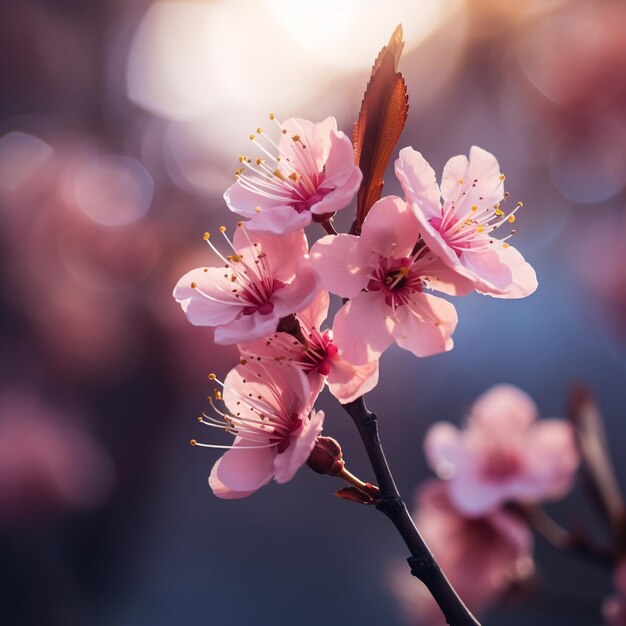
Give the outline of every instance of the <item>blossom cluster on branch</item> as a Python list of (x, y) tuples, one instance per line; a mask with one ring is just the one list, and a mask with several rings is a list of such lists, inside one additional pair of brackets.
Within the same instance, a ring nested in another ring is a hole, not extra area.
[[(216, 496), (232, 498), (246, 496), (273, 479), (285, 483), (306, 460), (322, 427), (324, 415), (312, 408), (325, 383), (341, 404), (351, 402), (377, 385), (379, 356), (394, 342), (420, 358), (451, 350), (458, 317), (454, 305), (431, 291), (454, 297), (476, 291), (501, 298), (520, 298), (533, 292), (538, 287), (534, 270), (508, 241), (512, 234), (496, 238), (503, 226), (513, 223), (521, 202), (506, 212), (502, 173), (494, 155), (474, 146), (468, 156), (453, 157), (445, 166), (440, 187), (433, 171), (421, 154), (409, 147), (401, 150), (394, 167), (405, 197), (385, 196), (372, 205), (357, 234), (329, 234), (316, 241), (309, 251), (304, 227), (316, 221), (333, 233), (332, 216), (351, 202), (363, 178), (355, 162), (351, 143), (332, 117), (317, 123), (293, 117), (281, 123), (272, 115), (279, 137), (277, 141), (260, 128), (249, 137), (261, 156), (241, 155), (236, 181), (223, 195), (230, 210), (248, 219), (238, 223), (231, 240), (225, 227), (220, 228), (225, 246), (214, 245), (210, 232), (203, 236), (222, 265), (194, 269), (181, 278), (173, 293), (192, 324), (215, 327), (214, 342), (239, 345), (241, 363), (227, 375), (211, 404), (215, 414), (202, 416), (200, 422), (235, 435), (233, 445), (197, 444), (230, 448), (212, 469), (210, 484)], [(343, 298), (345, 303), (325, 329), (330, 293)]]

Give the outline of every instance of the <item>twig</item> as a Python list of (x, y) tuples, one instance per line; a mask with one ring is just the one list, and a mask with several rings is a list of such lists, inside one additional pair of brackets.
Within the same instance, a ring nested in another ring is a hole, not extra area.
[(597, 565), (610, 568), (614, 567), (614, 560), (610, 549), (592, 542), (583, 532), (569, 531), (564, 528), (558, 523), (540, 506), (513, 506), (512, 510), (522, 516), (536, 532), (557, 549), (574, 553)]
[(424, 583), (443, 612), (447, 623), (451, 626), (481, 626), (461, 600), (439, 566), (435, 558), (417, 529), (397, 488), (386, 459), (379, 436), (377, 416), (368, 410), (362, 397), (350, 403), (342, 405), (352, 418), (359, 432), (378, 482), (380, 494), (375, 503), (376, 508), (387, 516), (397, 529), (412, 555), (407, 559), (413, 575)]

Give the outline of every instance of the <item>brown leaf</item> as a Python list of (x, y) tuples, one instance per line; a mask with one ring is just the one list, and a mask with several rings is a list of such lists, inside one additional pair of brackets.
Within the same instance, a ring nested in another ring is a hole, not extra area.
[(373, 66), (371, 76), (365, 92), (358, 118), (355, 124), (353, 138), (356, 163), (363, 173), (363, 180), (357, 196), (357, 214), (350, 233), (359, 234), (364, 220), (370, 208), (381, 196), (385, 169), (406, 122), (408, 111), (408, 95), (405, 82), (401, 73), (396, 70), (404, 44), (401, 24), (394, 32), (387, 46), (382, 48)]
[(354, 487), (346, 487), (334, 493), (334, 495), (340, 498), (353, 502), (366, 505), (374, 503), (374, 499), (369, 496), (365, 493)]

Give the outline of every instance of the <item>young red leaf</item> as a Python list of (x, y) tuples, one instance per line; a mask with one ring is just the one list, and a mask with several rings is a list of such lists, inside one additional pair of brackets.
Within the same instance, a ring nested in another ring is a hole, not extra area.
[(383, 176), (389, 160), (406, 122), (408, 110), (408, 95), (405, 82), (401, 73), (396, 70), (404, 44), (401, 24), (394, 32), (387, 46), (382, 48), (373, 66), (371, 76), (364, 95), (358, 118), (354, 128), (354, 137), (355, 161), (363, 173), (363, 180), (357, 196), (357, 213), (350, 232), (354, 234), (359, 234), (363, 222), (370, 208), (381, 196), (383, 185)]

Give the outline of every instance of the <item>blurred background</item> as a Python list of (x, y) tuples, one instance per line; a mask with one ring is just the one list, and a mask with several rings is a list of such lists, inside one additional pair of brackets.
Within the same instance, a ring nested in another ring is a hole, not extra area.
[[(221, 200), (250, 134), (273, 110), (279, 118), (293, 113), (317, 122), (331, 113), (350, 135), (373, 60), (400, 21), (407, 45), (400, 65), (410, 94), (409, 121), (400, 143), (420, 150), (439, 173), (448, 158), (478, 144), (498, 156), (513, 201), (522, 200), (525, 208), (518, 214), (516, 244), (538, 271), (540, 290), (526, 301), (504, 301), (475, 296), (455, 300), (460, 319), (453, 352), (423, 361), (392, 347), (381, 360), (381, 382), (368, 403), (381, 417), (382, 434), (401, 490), (410, 501), (413, 488), (428, 475), (421, 450), (424, 431), (436, 419), (460, 421), (474, 398), (495, 382), (515, 383), (535, 397), (543, 416), (563, 415), (569, 383), (584, 380), (599, 396), (618, 470), (626, 488), (626, 193), (626, 4), (619, 0), (396, 0), (385, 4), (371, 0), (160, 1), (138, 0), (5, 0), (0, 5), (0, 558), (0, 624), (17, 625), (297, 624), (402, 624), (401, 613), (387, 585), (388, 569), (407, 555), (384, 516), (331, 497), (340, 484), (304, 469), (286, 487), (273, 484), (246, 500), (223, 502), (211, 495), (206, 479), (217, 454), (188, 446), (208, 390), (207, 372), (226, 373), (238, 360), (234, 348), (213, 346), (211, 330), (191, 327), (170, 292), (185, 271), (214, 262), (201, 240), (202, 231), (236, 223)], [(538, 539), (536, 550), (540, 588), (528, 597), (489, 614), (484, 625), (601, 625), (599, 605), (611, 593), (610, 574), (561, 554)], [(326, 431), (341, 441), (353, 472), (372, 479), (350, 421), (328, 396), (317, 405), (327, 411)], [(576, 494), (550, 509), (563, 524), (576, 527), (581, 517), (581, 497)], [(352, 222), (349, 208), (336, 219), (340, 230)], [(399, 192), (391, 175), (385, 192)], [(323, 233), (313, 224), (310, 241)]]

